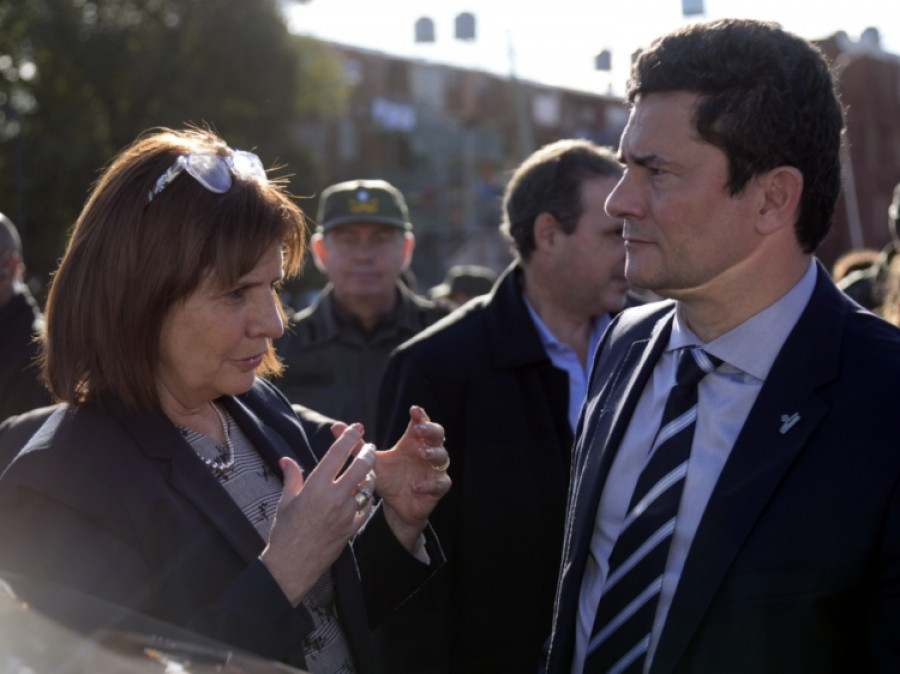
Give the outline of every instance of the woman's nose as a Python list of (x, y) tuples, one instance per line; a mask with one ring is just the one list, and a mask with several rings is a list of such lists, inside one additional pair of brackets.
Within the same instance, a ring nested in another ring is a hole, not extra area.
[(282, 318), (282, 313), (280, 309), (280, 301), (273, 290), (261, 305), (251, 325), (251, 330), (255, 336), (264, 336), (271, 339), (276, 339), (282, 335), (284, 331), (284, 326)]

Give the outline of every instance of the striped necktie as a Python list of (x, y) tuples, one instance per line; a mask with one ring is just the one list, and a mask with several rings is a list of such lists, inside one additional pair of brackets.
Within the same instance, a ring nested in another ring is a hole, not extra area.
[(646, 464), (638, 479), (622, 529), (610, 555), (608, 575), (600, 598), (586, 657), (584, 673), (642, 672), (648, 648), (664, 571), (686, 475), (697, 415), (697, 385), (704, 376), (718, 367), (722, 362), (699, 348), (686, 348), (679, 352), (675, 386), (671, 390), (665, 406), (661, 424)]

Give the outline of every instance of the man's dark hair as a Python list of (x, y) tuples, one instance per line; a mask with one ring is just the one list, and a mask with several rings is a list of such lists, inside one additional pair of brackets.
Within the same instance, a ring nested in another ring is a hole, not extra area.
[(725, 152), (729, 166), (728, 189), (733, 196), (741, 192), (751, 178), (782, 165), (796, 167), (803, 174), (803, 187), (795, 233), (804, 252), (812, 253), (828, 232), (841, 183), (840, 148), (844, 117), (827, 62), (821, 52), (809, 42), (780, 28), (779, 24), (748, 20), (727, 19), (691, 25), (655, 40), (633, 65), (626, 98), (633, 104), (640, 96), (654, 93), (686, 91), (700, 95), (693, 122), (700, 138)]
[(503, 202), (504, 215), (500, 230), (513, 243), (513, 251), (522, 261), (527, 261), (535, 249), (534, 222), (541, 213), (551, 213), (561, 225), (565, 234), (572, 234), (583, 211), (581, 185), (585, 180), (601, 177), (621, 177), (623, 169), (612, 150), (583, 139), (564, 139), (545, 145), (533, 153), (516, 169), (506, 187)]

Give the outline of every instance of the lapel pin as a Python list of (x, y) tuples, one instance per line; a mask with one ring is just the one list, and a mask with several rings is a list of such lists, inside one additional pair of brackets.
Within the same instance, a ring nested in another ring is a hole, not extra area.
[(800, 415), (796, 412), (789, 416), (785, 414), (781, 415), (781, 422), (780, 433), (783, 434), (787, 433), (800, 419)]

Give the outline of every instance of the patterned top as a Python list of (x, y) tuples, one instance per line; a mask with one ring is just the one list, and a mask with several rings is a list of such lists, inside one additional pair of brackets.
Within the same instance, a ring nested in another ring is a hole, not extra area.
[[(234, 448), (235, 460), (233, 469), (221, 474), (211, 471), (264, 540), (268, 539), (283, 486), (281, 479), (263, 459), (226, 409), (221, 407)], [(349, 645), (337, 617), (332, 574), (328, 570), (316, 583), (301, 603), (311, 616), (314, 627), (301, 644), (307, 670), (312, 674), (353, 674), (355, 670)], [(221, 460), (229, 451), (209, 437), (192, 429), (179, 426), (179, 431), (201, 458)]]

